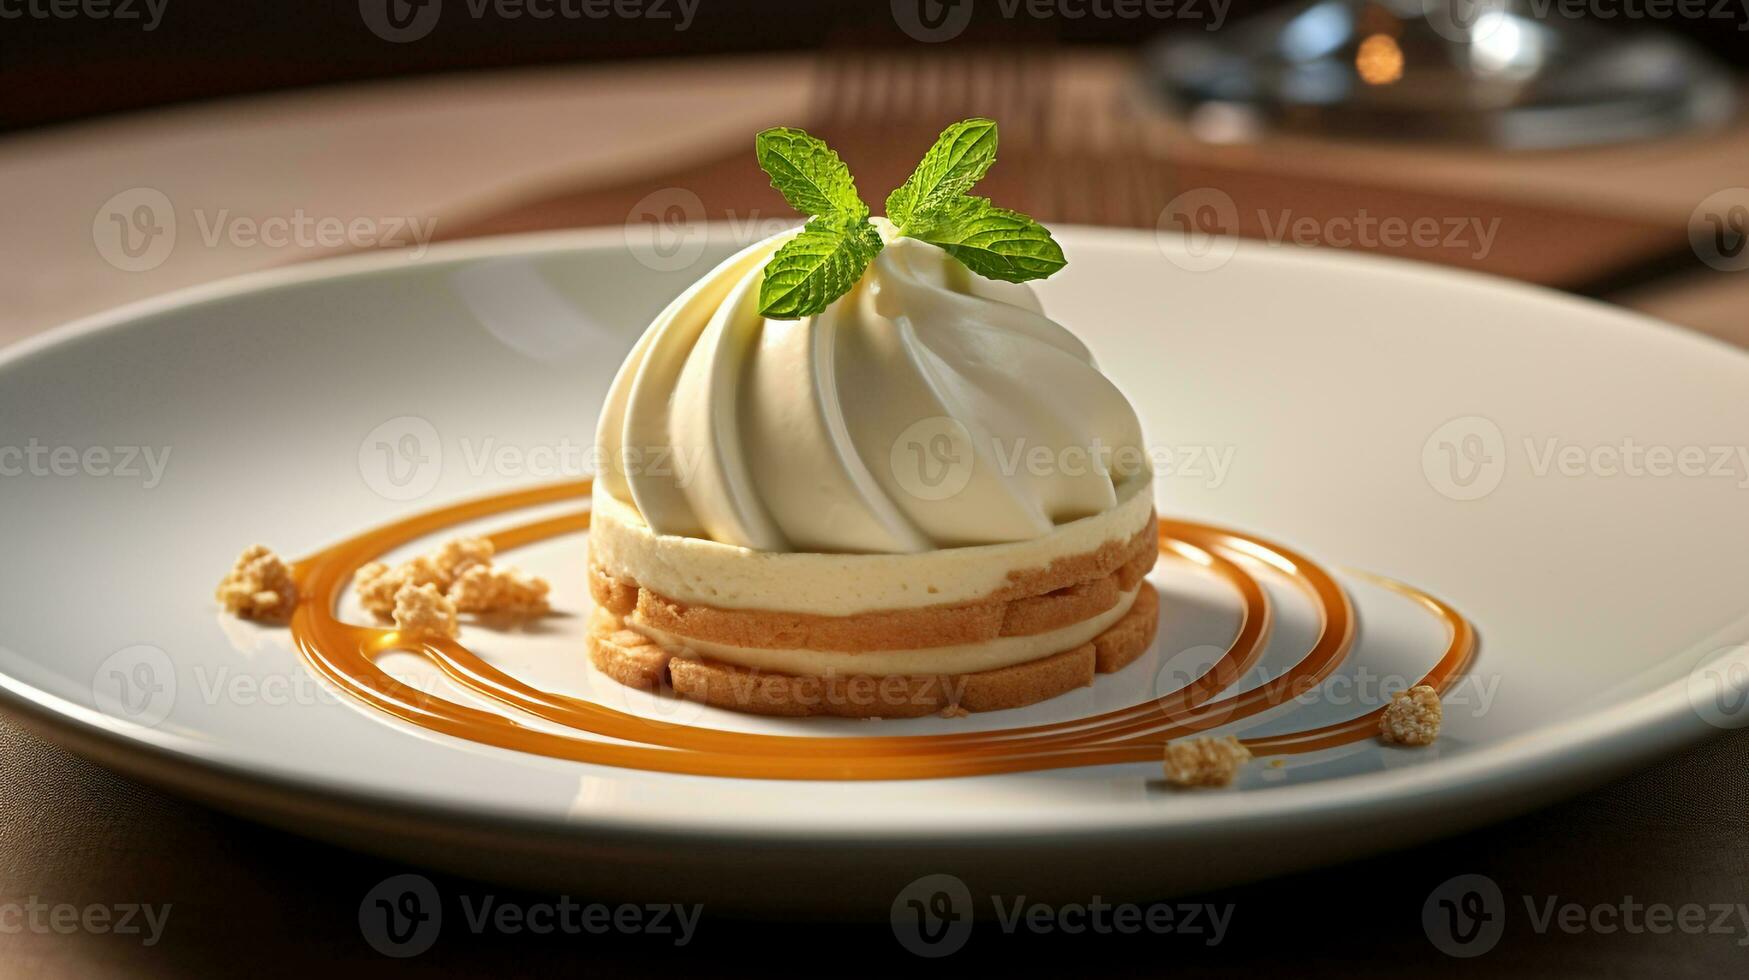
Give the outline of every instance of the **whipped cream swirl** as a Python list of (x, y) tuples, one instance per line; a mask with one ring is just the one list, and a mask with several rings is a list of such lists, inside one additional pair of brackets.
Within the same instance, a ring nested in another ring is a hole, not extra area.
[(892, 226), (876, 218), (888, 243), (855, 287), (818, 316), (792, 321), (768, 320), (757, 313), (762, 271), (769, 256), (795, 233), (786, 232), (737, 253), (689, 288), (656, 318), (620, 368), (603, 411), (597, 438), (607, 462), (596, 487), (632, 507), (655, 533), (694, 537), (766, 552), (908, 553), (1036, 538), (1069, 521), (1105, 512), (1149, 480), (1137, 417), (1126, 399), (1098, 369), (1085, 345), (1045, 315), (1030, 287), (979, 278), (935, 245), (893, 235)]

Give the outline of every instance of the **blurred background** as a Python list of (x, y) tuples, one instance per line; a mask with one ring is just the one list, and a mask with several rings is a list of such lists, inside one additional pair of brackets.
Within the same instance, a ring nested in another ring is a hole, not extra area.
[(802, 125), (830, 140), (869, 188), (895, 185), (944, 122), (975, 113), (1000, 119), (1004, 144), (987, 193), (1045, 220), (1149, 228), (1203, 251), (1216, 235), (1374, 251), (1494, 273), (1631, 306), (1740, 344), (1749, 342), (1749, 254), (1749, 126), (1742, 107), (1749, 53), (1749, 4), (1742, 0), (1334, 0), (1282, 4), (1242, 0), (352, 0), (297, 4), (216, 0), (0, 0), (0, 198), (11, 234), (0, 245), (0, 342), (128, 300), (242, 271), (334, 253), (488, 234), (591, 225), (644, 226), (655, 248), (689, 221), (741, 221), (750, 237), (788, 215), (747, 153), (751, 131), (770, 124)]
[[(147, 0), (133, 0), (140, 17), (5, 17), (4, 63), (9, 83), (0, 94), (0, 129), (13, 130), (180, 102), (292, 88), (427, 74), (670, 57), (845, 50), (914, 51), (917, 41), (906, 33), (888, 0), (698, 0), (685, 15), (678, 0), (651, 6), (649, 17), (587, 16), (579, 0), (577, 17), (565, 17), (558, 2), (534, 0), (475, 18), (468, 0), (406, 4), (409, 22), (439, 11), (437, 21), (418, 42), (388, 46), (364, 27), (358, 2), (278, 3), (267, 0), (164, 0), (156, 26)], [(1070, 1), (1051, 17), (1030, 16), (1032, 5), (1018, 2), (1011, 17), (1001, 0), (917, 1), (917, 22), (955, 23), (963, 9), (971, 14), (942, 53), (964, 47), (1087, 47), (1130, 53), (1160, 34), (1219, 31), (1261, 12), (1283, 9), (1281, 0), (1232, 0), (1226, 4), (1182, 3), (1167, 17), (1122, 2)], [(1661, 17), (1630, 17), (1635, 4), (1615, 4), (1617, 34), (1655, 28), (1684, 37), (1727, 64), (1749, 69), (1748, 13), (1736, 2), (1687, 5), (1686, 16), (1672, 7)], [(123, 12), (124, 0), (112, 0), (112, 10)]]

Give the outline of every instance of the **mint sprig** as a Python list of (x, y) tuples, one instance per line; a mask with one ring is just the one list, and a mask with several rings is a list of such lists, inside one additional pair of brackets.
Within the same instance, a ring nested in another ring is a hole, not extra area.
[(847, 165), (825, 143), (801, 130), (780, 127), (762, 131), (756, 138), (756, 157), (761, 168), (770, 176), (772, 185), (796, 211), (812, 216), (858, 214), (865, 220), (870, 210), (860, 199)]
[(908, 180), (887, 199), (888, 214), (902, 234), (942, 247), (973, 272), (994, 280), (1021, 282), (1048, 277), (1066, 265), (1066, 259), (1047, 229), (1027, 215), (994, 206), (987, 198), (970, 196), (968, 192), (985, 174), (995, 159), (998, 135), (996, 122), (976, 117), (948, 126)]
[(976, 274), (986, 278), (1015, 283), (1049, 277), (1067, 264), (1061, 249), (1043, 226), (1024, 214), (994, 206), (988, 198), (963, 195), (936, 206), (904, 229), (904, 233), (942, 248)]
[(886, 200), (887, 217), (903, 229), (921, 216), (929, 214), (968, 192), (983, 177), (995, 160), (998, 134), (996, 122), (983, 118), (972, 118), (954, 124), (945, 129), (905, 183), (891, 193)]
[(779, 249), (766, 266), (760, 292), (760, 314), (773, 319), (797, 319), (822, 312), (836, 299), (852, 288), (884, 244), (877, 230), (864, 215), (853, 219), (842, 215), (818, 216), (810, 220), (799, 234)]
[[(790, 206), (811, 217), (798, 235), (776, 251), (765, 269), (759, 297), (761, 315), (776, 319), (796, 319), (817, 314), (854, 287), (884, 244), (844, 162), (823, 142), (797, 129), (779, 128), (762, 131), (755, 140), (758, 161)], [(1020, 282), (1048, 277), (1067, 264), (1060, 248), (1044, 227), (1026, 215), (998, 207), (968, 193), (995, 162), (998, 134), (995, 121), (974, 117), (947, 127), (908, 179), (886, 197), (888, 217), (900, 234), (938, 245), (976, 274), (1001, 281)]]

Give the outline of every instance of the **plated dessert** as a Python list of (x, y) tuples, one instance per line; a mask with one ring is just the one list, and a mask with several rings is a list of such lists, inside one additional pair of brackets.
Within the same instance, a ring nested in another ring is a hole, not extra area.
[(656, 318), (621, 367), (601, 415), (597, 442), (609, 464), (596, 483), (589, 546), (592, 662), (616, 681), (647, 688), (667, 682), (682, 696), (758, 714), (896, 717), (1015, 708), (1055, 696), (1126, 666), (1149, 646), (1157, 624), (1158, 598), (1144, 580), (1159, 554), (1151, 474), (1136, 413), (1073, 334), (1046, 316), (1027, 282), (1063, 267), (1062, 251), (1038, 223), (967, 193), (995, 159), (996, 124), (977, 118), (948, 128), (908, 181), (887, 198), (887, 218), (871, 218), (845, 166), (825, 144), (795, 130), (769, 130), (756, 141), (762, 166), (809, 223), (743, 249), (703, 277)]
[[(1136, 413), (1075, 336), (1046, 316), (1027, 283), (1064, 267), (1062, 250), (1037, 222), (968, 193), (994, 160), (996, 124), (976, 118), (949, 127), (875, 219), (837, 156), (808, 134), (782, 128), (759, 134), (759, 161), (807, 225), (743, 248), (675, 299), (646, 330), (618, 371), (600, 416), (598, 476), (515, 489), (399, 517), (289, 563), (259, 545), (244, 552), (216, 596), (235, 616), (285, 621), (306, 667), (360, 703), (427, 732), (549, 757), (656, 772), (763, 779), (866, 780), (958, 777), (1163, 760), (1171, 786), (1226, 786), (1253, 757), (1317, 752), (1364, 740), (1423, 747), (1439, 738), (1442, 691), (1462, 676), (1476, 648), (1476, 631), (1452, 606), (1406, 583), (1351, 571), (1430, 615), (1447, 637), (1435, 663), (1362, 714), (1240, 737), (1210, 733), (1292, 703), (1338, 670), (1357, 645), (1358, 614), (1345, 588), (1311, 557), (1243, 531), (1155, 515), (1153, 474)], [(1150, 650), (1163, 602), (1148, 576), (1160, 555), (1231, 588), (1237, 621), (1224, 651), (1195, 679), (1162, 694), (1150, 673), (1111, 709), (1014, 727), (870, 737), (735, 731), (661, 718), (671, 695), (754, 715), (895, 718), (1025, 708), (1121, 671)], [(462, 644), (460, 631), (548, 613), (549, 582), (499, 561), (506, 552), (567, 535), (587, 535), (588, 653), (598, 673), (643, 692), (618, 710), (549, 680), (521, 676)], [(1259, 575), (1275, 578), (1312, 605), (1317, 624), (1304, 654), (1260, 685), (1242, 684), (1271, 643), (1272, 600)], [(417, 655), (468, 696), (459, 701), (389, 672), (377, 661), (391, 651)], [(439, 532), (573, 500), (581, 506), (413, 552)], [(372, 626), (340, 607), (349, 588)]]
[[(1742, 557), (1702, 546), (1744, 529), (1740, 492), (1716, 480), (1529, 479), (1520, 453), (1486, 501), (1452, 501), (1422, 442), (1472, 413), (1518, 432), (1601, 446), (1624, 430), (1669, 446), (1716, 438), (1749, 364), (1630, 315), (1507, 284), (1370, 258), (1242, 245), (1219, 274), (1189, 274), (1165, 260), (1177, 246), (1146, 231), (1052, 228), (1072, 265), (1034, 288), (1047, 314), (1079, 335), (1134, 406), (1147, 438), (1238, 449), (1231, 481), (1203, 481), (1155, 462), (1160, 634), (1146, 654), (1092, 686), (1008, 712), (881, 721), (751, 716), (617, 684), (590, 665), (588, 560), (595, 486), (582, 473), (476, 464), (487, 438), (531, 452), (593, 431), (615, 371), (662, 306), (752, 239), (727, 247), (745, 224), (685, 230), (711, 257), (682, 276), (634, 261), (623, 226), (444, 246), (420, 264), (384, 254), (293, 267), (112, 313), (0, 358), (6, 443), (157, 441), (189, 457), (149, 494), (122, 478), (0, 480), (16, 533), (0, 677), (5, 706), (111, 764), (296, 829), (477, 872), (518, 865), (574, 888), (717, 875), (723, 894), (751, 893), (746, 853), (758, 847), (763, 881), (812, 876), (808, 891), (772, 889), (782, 908), (830, 897), (919, 851), (985, 855), (968, 879), (1032, 863), (1044, 879), (1129, 881), (1138, 894), (1165, 894), (1356, 855), (1356, 827), (1432, 836), (1534, 804), (1713, 730), (1731, 691), (1705, 652), (1744, 640), (1729, 586)], [(378, 441), (402, 413), (434, 420), (443, 476), (424, 496), (372, 492), (408, 455)], [(496, 571), (546, 577), (552, 614), (538, 623), (491, 622), (472, 610)], [(511, 311), (577, 335), (540, 363), (498, 330)], [(220, 420), (239, 403), (282, 422), (273, 440)], [(1648, 383), (1592, 412), (1599, 373)], [(281, 549), (282, 562), (255, 548), (215, 602), (212, 587), (253, 539)], [(488, 538), (492, 568), (469, 546), (448, 562), (445, 541)], [(497, 308), (456, 285), (503, 283)], [(523, 285), (548, 285), (563, 304), (527, 303)], [(1464, 462), (1461, 445), (1433, 445), (1433, 463)], [(1634, 598), (1680, 587), (1681, 609)], [(606, 851), (635, 857), (588, 881)], [(78, 614), (79, 596), (103, 595), (103, 615)], [(457, 835), (461, 826), (518, 827), (518, 833)], [(947, 488), (950, 469), (919, 474)], [(1170, 795), (1166, 782), (1210, 790)]]

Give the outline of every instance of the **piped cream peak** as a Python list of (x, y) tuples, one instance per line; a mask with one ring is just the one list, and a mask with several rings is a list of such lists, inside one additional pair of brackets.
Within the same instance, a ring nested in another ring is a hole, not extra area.
[(771, 552), (903, 553), (1033, 539), (1061, 524), (1113, 508), (1125, 483), (1148, 480), (1137, 415), (1076, 337), (1045, 316), (1031, 287), (973, 276), (941, 247), (897, 234), (892, 224), (875, 219), (887, 243), (852, 288), (818, 314), (787, 321), (760, 316), (758, 298), (765, 261), (797, 232), (776, 235), (733, 255), (680, 296), (656, 319), (621, 367), (603, 411), (598, 440), (609, 463), (597, 489), (625, 503), (654, 531)]

